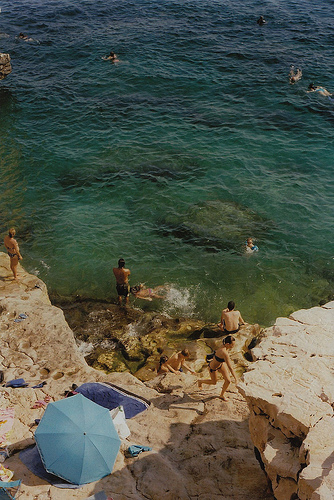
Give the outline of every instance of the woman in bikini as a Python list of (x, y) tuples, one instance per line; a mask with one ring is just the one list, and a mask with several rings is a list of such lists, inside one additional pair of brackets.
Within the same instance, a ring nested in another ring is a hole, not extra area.
[(317, 86), (312, 83), (311, 83), (308, 88), (307, 92), (317, 92), (321, 95), (327, 97), (333, 96), (332, 95), (328, 90), (321, 86)]
[(7, 250), (7, 252), (10, 258), (10, 267), (13, 273), (15, 281), (18, 277), (17, 274), (17, 268), (19, 260), (23, 260), (19, 250), (19, 247), (15, 238), (14, 237), (16, 233), (15, 229), (11, 228), (9, 231), (8, 235), (5, 236), (4, 240), (4, 244)]
[(212, 358), (208, 366), (210, 374), (210, 379), (198, 380), (198, 385), (201, 390), (203, 384), (216, 385), (218, 378), (218, 372), (221, 373), (224, 379), (224, 382), (221, 393), (219, 397), (225, 402), (229, 399), (225, 397), (225, 393), (231, 382), (228, 370), (231, 373), (234, 379), (235, 383), (237, 382), (236, 376), (233, 368), (231, 362), (228, 351), (233, 348), (235, 341), (234, 337), (230, 335), (224, 338), (222, 346), (217, 349), (214, 353)]

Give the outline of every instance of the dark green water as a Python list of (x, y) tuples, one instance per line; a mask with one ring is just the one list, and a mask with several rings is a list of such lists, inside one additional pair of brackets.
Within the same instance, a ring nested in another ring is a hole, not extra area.
[[(257, 3), (251, 0), (242, 3), (210, 1), (125, 1), (120, 4), (112, 1), (50, 2), (12, 0), (0, 13), (0, 51), (10, 53), (14, 72), (0, 83), (1, 225), (3, 235), (12, 224), (16, 227), (26, 269), (39, 275), (53, 293), (116, 300), (112, 268), (122, 256), (132, 272), (131, 283), (145, 282), (150, 286), (170, 284), (167, 301), (143, 305), (173, 314), (193, 315), (209, 321), (218, 321), (222, 307), (233, 298), (246, 320), (266, 325), (298, 308), (313, 306), (333, 293), (334, 274), (333, 233), (333, 149), (334, 100), (305, 92), (311, 80), (334, 92), (334, 69), (332, 53), (334, 30), (332, 2), (281, 1)], [(253, 236), (260, 250), (257, 255), (245, 256), (243, 246), (247, 236)], [(287, 81), (291, 63), (303, 70), (303, 79), (293, 86)], [(100, 58), (113, 49), (121, 61), (114, 65)], [(22, 30), (36, 41), (25, 42), (14, 37)], [(263, 13), (268, 23), (259, 28), (255, 20)]]

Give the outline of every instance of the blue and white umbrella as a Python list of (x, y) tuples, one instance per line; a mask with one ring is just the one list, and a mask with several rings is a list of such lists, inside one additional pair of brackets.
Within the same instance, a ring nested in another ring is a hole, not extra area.
[(44, 414), (35, 432), (35, 438), (40, 455), (45, 468), (49, 472), (62, 478), (71, 483), (79, 485), (88, 483), (98, 480), (111, 473), (120, 447), (120, 440), (114, 425), (109, 411), (81, 395), (81, 393), (71, 397), (48, 404)]

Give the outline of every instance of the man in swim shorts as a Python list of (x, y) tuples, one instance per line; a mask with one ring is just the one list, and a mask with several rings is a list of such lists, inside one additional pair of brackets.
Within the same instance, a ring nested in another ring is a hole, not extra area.
[(113, 272), (116, 279), (116, 288), (118, 296), (119, 305), (122, 305), (123, 296), (125, 299), (125, 303), (128, 304), (129, 300), (129, 286), (128, 279), (130, 274), (130, 270), (125, 268), (125, 262), (122, 257), (118, 262), (118, 268), (113, 268)]
[(234, 301), (229, 301), (227, 308), (222, 311), (221, 317), (221, 321), (218, 325), (221, 330), (226, 334), (234, 334), (238, 332), (240, 328), (240, 325), (244, 325), (245, 323), (238, 310), (234, 310), (235, 306)]

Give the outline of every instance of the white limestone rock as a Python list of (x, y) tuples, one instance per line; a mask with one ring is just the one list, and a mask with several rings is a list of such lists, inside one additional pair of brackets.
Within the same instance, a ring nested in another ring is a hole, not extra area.
[(250, 430), (253, 443), (259, 450), (266, 472), (271, 480), (275, 496), (279, 500), (289, 499), (293, 493), (301, 500), (327, 500), (334, 498), (334, 367), (334, 301), (323, 306), (294, 312), (289, 318), (278, 318), (274, 326), (266, 330), (260, 343), (252, 351), (253, 362), (239, 384), (238, 389), (247, 401), (251, 413), (250, 422)]

